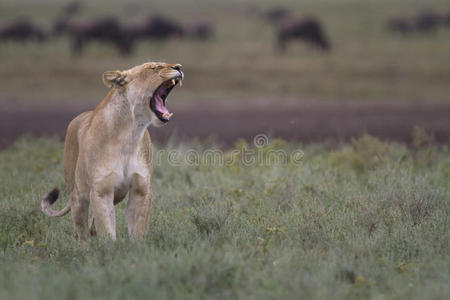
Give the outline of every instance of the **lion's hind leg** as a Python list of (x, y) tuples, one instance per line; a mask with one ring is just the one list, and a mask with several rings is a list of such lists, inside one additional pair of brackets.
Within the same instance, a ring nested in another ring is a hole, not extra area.
[(71, 201), (71, 206), (72, 218), (74, 223), (75, 235), (78, 241), (83, 241), (81, 242), (87, 241), (88, 237), (88, 223), (89, 207), (89, 203), (88, 199), (79, 196), (74, 193), (72, 193), (70, 201)]

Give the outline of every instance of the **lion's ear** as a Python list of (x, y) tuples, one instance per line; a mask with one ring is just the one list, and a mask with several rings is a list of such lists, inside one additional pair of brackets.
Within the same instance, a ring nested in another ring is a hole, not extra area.
[(127, 82), (127, 75), (125, 72), (121, 72), (121, 71), (116, 70), (114, 71), (108, 71), (104, 72), (102, 78), (105, 85), (109, 88), (116, 87), (120, 87), (124, 86)]

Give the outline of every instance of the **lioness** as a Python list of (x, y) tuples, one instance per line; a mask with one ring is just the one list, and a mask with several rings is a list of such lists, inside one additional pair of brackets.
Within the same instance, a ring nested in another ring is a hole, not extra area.
[(64, 152), (64, 176), (70, 199), (66, 206), (60, 211), (53, 210), (51, 206), (58, 198), (59, 192), (56, 188), (43, 197), (41, 204), (42, 211), (49, 216), (63, 216), (71, 211), (77, 239), (85, 242), (89, 235), (88, 222), (89, 203), (92, 204), (94, 220), (90, 231), (92, 235), (98, 230), (101, 235), (116, 240), (115, 217), (114, 205), (122, 201), (130, 191), (126, 214), (129, 236), (133, 238), (142, 238), (148, 231), (150, 210), (152, 205), (151, 180), (152, 168), (152, 153), (150, 136), (147, 128), (150, 124), (160, 126), (168, 122), (172, 115), (165, 106), (167, 96), (178, 82), (181, 86), (184, 75), (180, 64), (149, 62), (124, 71), (106, 71), (103, 75), (103, 83), (111, 89), (105, 99), (92, 111), (84, 112), (71, 121), (67, 130)]

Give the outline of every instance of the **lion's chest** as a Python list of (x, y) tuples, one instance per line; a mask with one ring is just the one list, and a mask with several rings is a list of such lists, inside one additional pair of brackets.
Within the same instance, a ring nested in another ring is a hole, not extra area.
[(146, 165), (139, 156), (135, 153), (131, 153), (128, 155), (122, 155), (115, 160), (113, 166), (112, 171), (117, 175), (118, 185), (129, 185), (131, 180), (135, 174), (141, 175), (141, 176), (145, 177), (149, 176), (149, 171)]
[(151, 170), (148, 165), (138, 152), (137, 150), (131, 149), (130, 150), (121, 148), (120, 149), (112, 148), (104, 157), (104, 163), (98, 166), (96, 172), (94, 181), (103, 181), (104, 178), (108, 178), (109, 184), (116, 190), (128, 190), (132, 183), (132, 180), (137, 174), (145, 178), (149, 178)]

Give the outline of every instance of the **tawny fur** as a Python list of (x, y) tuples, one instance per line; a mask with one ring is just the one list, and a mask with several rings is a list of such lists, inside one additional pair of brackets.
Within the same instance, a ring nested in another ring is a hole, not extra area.
[(71, 212), (77, 238), (81, 241), (85, 241), (89, 234), (88, 221), (90, 203), (93, 209), (94, 221), (90, 231), (92, 235), (97, 231), (104, 237), (116, 239), (115, 216), (114, 205), (122, 201), (128, 193), (129, 195), (126, 214), (129, 234), (131, 238), (143, 238), (148, 231), (150, 210), (152, 205), (151, 176), (152, 172), (152, 149), (150, 136), (147, 127), (151, 124), (158, 126), (163, 124), (149, 107), (149, 102), (154, 91), (164, 82), (181, 74), (181, 66), (163, 63), (147, 63), (125, 71), (108, 71), (103, 74), (103, 81), (111, 90), (103, 101), (92, 111), (85, 112), (76, 117), (68, 126), (65, 142), (64, 155), (64, 177), (70, 198), (65, 208), (59, 211), (52, 210), (51, 206), (58, 198), (59, 191), (55, 188), (43, 198), (41, 205), (43, 212), (50, 216), (62, 216)]

